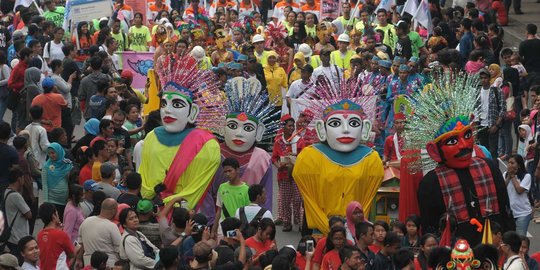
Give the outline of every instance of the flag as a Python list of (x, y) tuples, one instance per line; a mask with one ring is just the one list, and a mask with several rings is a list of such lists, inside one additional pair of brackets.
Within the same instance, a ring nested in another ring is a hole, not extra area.
[(33, 1), (31, 0), (16, 0), (14, 6), (13, 10), (15, 13), (15, 9), (19, 6), (21, 5), (27, 8), (31, 5)]
[(482, 244), (493, 244), (492, 231), (491, 232), (490, 220), (487, 218), (486, 218), (484, 226), (482, 241)]
[(451, 230), (450, 215), (448, 214), (446, 214), (446, 221), (445, 228), (442, 234), (439, 242), (439, 246), (442, 247), (447, 247), (451, 248)]
[(395, 0), (382, 0), (374, 11), (375, 15), (379, 9), (385, 9), (387, 11), (391, 11), (391, 7), (394, 3), (395, 5)]
[(402, 17), (404, 14), (404, 13), (408, 13), (408, 14), (412, 15), (416, 14), (416, 12), (418, 8), (418, 4), (417, 0), (407, 0), (405, 4), (403, 9), (401, 13)]
[(429, 34), (433, 34), (433, 28), (429, 6), (428, 0), (422, 0), (416, 11), (413, 15), (413, 19), (415, 20), (421, 25), (427, 29)]

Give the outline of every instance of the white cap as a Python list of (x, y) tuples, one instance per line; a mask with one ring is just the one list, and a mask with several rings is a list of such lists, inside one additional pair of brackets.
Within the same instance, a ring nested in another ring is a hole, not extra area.
[(168, 28), (169, 28), (169, 27), (174, 29), (173, 25), (169, 22), (167, 22), (166, 24), (165, 22), (165, 27)]
[(99, 22), (104, 21), (108, 21), (108, 18), (107, 17), (103, 17), (99, 19)]
[(169, 23), (169, 20), (166, 18), (161, 18), (158, 22), (158, 24), (162, 24)]
[(200, 46), (195, 46), (190, 53), (192, 57), (199, 61), (203, 59), (205, 55), (205, 50)]
[(345, 34), (340, 34), (338, 37), (337, 41), (340, 42), (338, 41), (342, 42), (346, 42), (348, 43), (350, 42), (350, 38), (349, 35)]
[(18, 64), (20, 60), (17, 58), (16, 58), (12, 60), (10, 64), (10, 65), (12, 69)]
[(308, 44), (304, 43), (299, 46), (298, 51), (303, 53), (306, 58), (312, 56), (312, 50), (310, 46)]
[(264, 37), (262, 35), (258, 34), (257, 34), (255, 35), (254, 35), (252, 39), (252, 43), (263, 42), (265, 41)]

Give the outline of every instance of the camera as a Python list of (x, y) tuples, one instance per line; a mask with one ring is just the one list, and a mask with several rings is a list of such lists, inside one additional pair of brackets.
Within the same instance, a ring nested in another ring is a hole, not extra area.
[(230, 238), (234, 238), (238, 235), (237, 234), (236, 230), (230, 230), (226, 232), (226, 237)]
[(195, 233), (203, 232), (205, 230), (206, 226), (201, 224), (195, 223), (193, 227), (192, 232)]

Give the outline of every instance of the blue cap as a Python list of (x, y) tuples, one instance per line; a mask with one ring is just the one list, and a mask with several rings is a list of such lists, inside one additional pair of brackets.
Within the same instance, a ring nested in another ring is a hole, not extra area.
[(380, 60), (378, 63), (380, 64), (378, 65), (389, 69), (390, 67), (391, 69), (392, 63), (388, 60)]
[(242, 67), (242, 64), (233, 62), (231, 62), (227, 64), (227, 68), (235, 70), (242, 69), (243, 65)]
[(83, 187), (85, 192), (86, 191), (94, 191), (94, 192), (102, 189), (102, 187), (95, 181), (91, 179), (85, 181)]
[(409, 61), (410, 62), (418, 63), (419, 62), (419, 58), (415, 56), (414, 56), (410, 58)]
[(49, 89), (50, 88), (54, 87), (55, 84), (54, 79), (50, 78), (51, 77), (47, 77), (43, 80), (42, 85), (42, 87), (45, 88)]
[(409, 66), (405, 65), (406, 64), (401, 64), (399, 67), (399, 71), (410, 71), (410, 70)]
[(380, 62), (379, 61), (381, 60), (378, 56), (374, 55), (371, 60), (372, 61)]
[(396, 56), (393, 61), (393, 63), (395, 63), (399, 64), (403, 63), (403, 58), (402, 58), (398, 56)]

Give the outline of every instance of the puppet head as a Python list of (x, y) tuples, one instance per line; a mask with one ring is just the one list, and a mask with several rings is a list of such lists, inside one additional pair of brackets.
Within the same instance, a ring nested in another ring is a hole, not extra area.
[(463, 239), (459, 239), (456, 243), (451, 253), (451, 261), (447, 263), (447, 269), (452, 270), (470, 270), (478, 268), (481, 264), (480, 261), (475, 259), (473, 251), (470, 247), (467, 241)]

